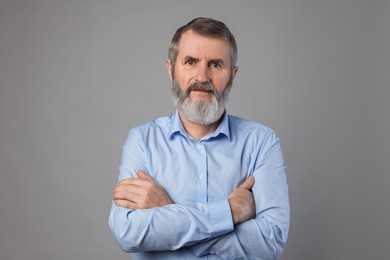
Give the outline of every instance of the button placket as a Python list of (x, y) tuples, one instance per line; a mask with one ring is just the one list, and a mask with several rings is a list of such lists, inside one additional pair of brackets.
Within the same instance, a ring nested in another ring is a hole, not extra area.
[(198, 166), (198, 176), (199, 180), (198, 185), (198, 195), (201, 201), (202, 201), (206, 202), (208, 197), (207, 192), (207, 151), (204, 145), (200, 142), (199, 141), (196, 145), (198, 156), (197, 164)]

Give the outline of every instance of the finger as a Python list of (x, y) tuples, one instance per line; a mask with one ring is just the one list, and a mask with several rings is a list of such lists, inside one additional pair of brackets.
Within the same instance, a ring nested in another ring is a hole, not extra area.
[(246, 181), (239, 186), (239, 188), (243, 188), (249, 190), (253, 187), (255, 180), (253, 176), (250, 176)]
[(127, 196), (124, 198), (133, 197), (135, 196), (140, 197), (145, 196), (145, 192), (146, 188), (141, 186), (125, 185), (121, 185), (114, 188), (112, 194), (117, 194), (115, 193), (122, 194), (122, 196)]
[(133, 185), (118, 185), (113, 189), (113, 193), (120, 192), (131, 192), (139, 194), (142, 189), (141, 187)]
[(139, 193), (127, 190), (124, 191), (120, 190), (114, 190), (112, 194), (112, 198), (113, 200), (120, 199), (128, 200), (133, 201), (138, 200), (136, 199), (140, 196)]
[(117, 199), (115, 200), (114, 201), (114, 202), (116, 206), (125, 208), (132, 209), (134, 210), (138, 208), (138, 205), (134, 202), (127, 200)]
[(124, 179), (118, 182), (117, 182), (116, 186), (125, 185), (130, 185), (141, 186), (144, 181), (144, 180), (137, 178), (126, 178), (128, 179)]
[(137, 174), (140, 179), (145, 180), (153, 180), (149, 175), (141, 170), (138, 170)]

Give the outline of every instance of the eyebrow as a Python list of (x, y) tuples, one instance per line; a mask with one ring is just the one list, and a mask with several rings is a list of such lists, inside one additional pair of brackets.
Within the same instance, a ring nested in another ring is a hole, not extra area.
[(188, 55), (189, 56), (185, 56), (184, 59), (185, 61), (190, 60), (199, 61), (199, 59)]
[[(221, 64), (225, 64), (224, 60), (219, 58), (214, 59), (208, 60), (208, 63), (211, 63), (216, 62)], [(201, 60), (198, 58), (193, 57), (188, 55), (189, 56), (185, 56), (184, 59), (185, 61), (190, 60), (196, 61), (197, 62)]]
[(215, 62), (223, 65), (225, 63), (223, 59), (212, 59), (207, 62), (211, 63)]

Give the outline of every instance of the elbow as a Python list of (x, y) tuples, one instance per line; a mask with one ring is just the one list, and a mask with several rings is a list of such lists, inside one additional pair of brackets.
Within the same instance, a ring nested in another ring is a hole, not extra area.
[(263, 220), (258, 222), (260, 229), (260, 237), (257, 249), (253, 251), (255, 256), (261, 256), (261, 259), (278, 259), (282, 254), (285, 248), (287, 240), (288, 234), (288, 225), (284, 226), (285, 225), (279, 225), (268, 222)]
[(130, 245), (125, 241), (121, 239), (116, 237), (116, 239), (117, 243), (121, 250), (127, 253), (135, 253), (140, 251), (138, 250), (136, 250), (135, 247), (134, 247)]
[(129, 233), (129, 229), (128, 226), (123, 225), (123, 222), (121, 225), (120, 221), (115, 221), (114, 215), (110, 215), (109, 220), (109, 226), (114, 237), (118, 245), (121, 250), (127, 253), (134, 253), (139, 252), (137, 243), (137, 239), (132, 239)]
[(287, 240), (287, 230), (283, 231), (280, 227), (276, 226), (275, 226), (271, 232), (271, 236), (270, 236), (265, 240), (268, 241), (268, 247), (269, 251), (270, 259), (279, 259), (279, 258), (282, 254), (285, 248)]
[(121, 250), (127, 253), (132, 253), (136, 252), (131, 245), (130, 247), (129, 244), (124, 241), (124, 240), (119, 237), (115, 235), (114, 234), (117, 244)]
[(263, 246), (259, 246), (254, 254), (254, 258), (261, 256), (261, 259), (265, 259), (272, 260), (279, 259), (283, 252), (286, 244), (286, 242), (284, 241), (279, 240), (275, 239), (263, 238), (265, 243), (264, 242)]
[(114, 228), (110, 226), (113, 235), (114, 235), (116, 242), (121, 250), (127, 253), (135, 253), (141, 251), (137, 249), (140, 247), (135, 243), (133, 242), (136, 242), (136, 238), (135, 240), (130, 239), (128, 236), (123, 233), (120, 232), (121, 229), (114, 229)]
[(279, 259), (282, 254), (284, 250), (286, 245), (286, 241), (275, 241), (275, 245), (274, 249), (275, 247), (274, 253), (275, 259)]

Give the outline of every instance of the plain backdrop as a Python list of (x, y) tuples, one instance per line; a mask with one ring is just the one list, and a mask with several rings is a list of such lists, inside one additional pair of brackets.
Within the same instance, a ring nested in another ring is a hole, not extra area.
[(390, 204), (389, 200), (390, 166), (390, 1), (336, 0), (189, 1), (63, 0), (0, 0), (0, 260), (131, 259), (131, 255), (121, 252), (109, 230), (107, 222), (111, 200), (111, 192), (117, 178), (121, 147), (130, 129), (139, 124), (174, 112), (169, 81), (164, 64), (171, 38), (178, 27), (199, 16), (212, 17), (224, 21), (235, 35), (239, 46), (238, 72), (228, 103), (229, 113), (266, 124), (274, 129), (281, 138), (286, 162), (292, 210), (289, 240), (282, 260), (387, 259), (390, 242)]

